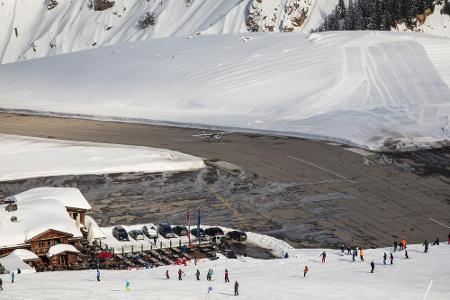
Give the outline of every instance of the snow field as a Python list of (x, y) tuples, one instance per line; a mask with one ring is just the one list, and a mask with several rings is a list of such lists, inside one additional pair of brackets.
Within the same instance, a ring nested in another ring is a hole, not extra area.
[[(96, 270), (52, 272), (20, 275), (16, 279), (16, 283), (11, 285), (9, 275), (2, 275), (5, 290), (0, 293), (0, 297), (7, 299), (163, 299), (227, 299), (233, 295), (233, 284), (236, 279), (239, 283), (240, 299), (398, 299), (402, 300), (423, 299), (429, 286), (429, 291), (426, 299), (441, 300), (448, 299), (450, 288), (448, 284), (450, 276), (449, 246), (444, 243), (439, 246), (431, 246), (428, 254), (423, 254), (423, 247), (419, 245), (409, 245), (410, 260), (403, 259), (403, 252), (395, 252), (394, 266), (382, 266), (382, 254), (392, 249), (380, 249), (366, 250), (365, 262), (351, 262), (351, 256), (340, 256), (338, 250), (327, 250), (328, 258), (325, 264), (320, 263), (319, 254), (324, 250), (318, 249), (306, 249), (290, 250), (290, 259), (260, 260), (245, 258), (229, 260), (222, 257), (216, 261), (200, 260), (196, 267), (192, 264), (182, 268), (186, 274), (183, 281), (177, 281), (178, 266), (165, 267), (136, 271), (101, 271), (101, 282), (96, 282)], [(208, 268), (214, 269), (214, 282), (206, 282), (206, 274)], [(224, 268), (229, 270), (231, 283), (223, 283)], [(201, 282), (196, 282), (194, 274), (197, 268), (201, 271)], [(370, 263), (374, 258), (376, 265), (374, 274), (370, 274)], [(127, 278), (131, 283), (131, 290), (126, 293), (124, 285)], [(303, 279), (303, 269), (306, 263), (311, 271)], [(170, 281), (163, 278), (167, 268), (171, 276)], [(208, 297), (207, 292), (209, 285), (214, 289)]]

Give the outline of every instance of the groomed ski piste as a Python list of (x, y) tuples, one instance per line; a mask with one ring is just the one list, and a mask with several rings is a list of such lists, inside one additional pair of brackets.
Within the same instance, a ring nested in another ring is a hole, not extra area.
[[(281, 241), (265, 236), (249, 234), (249, 241), (288, 252), (290, 258), (284, 259), (260, 260), (244, 257), (232, 260), (221, 256), (216, 261), (202, 260), (181, 267), (184, 273), (183, 280), (179, 281), (177, 277), (179, 266), (160, 267), (152, 269), (130, 270), (125, 271), (101, 270), (101, 282), (96, 281), (96, 270), (51, 272), (16, 275), (15, 283), (11, 283), (10, 275), (2, 275), (4, 290), (0, 292), (0, 299), (184, 299), (227, 299), (234, 294), (234, 281), (239, 281), (239, 299), (388, 299), (409, 300), (413, 299), (444, 300), (450, 296), (450, 271), (450, 246), (443, 242), (438, 246), (430, 246), (429, 253), (423, 253), (422, 245), (408, 245), (409, 259), (405, 259), (404, 251), (393, 252), (394, 264), (383, 265), (382, 258), (385, 251), (389, 257), (392, 247), (366, 250), (364, 263), (358, 257), (356, 262), (352, 262), (351, 255), (342, 255), (339, 250), (324, 249), (328, 254), (326, 263), (322, 263), (319, 256), (323, 249), (293, 249)], [(210, 268), (214, 270), (213, 282), (206, 281), (206, 272)], [(224, 283), (224, 268), (229, 270), (231, 283)], [(375, 263), (375, 272), (370, 274), (370, 263), (373, 259)], [(201, 280), (197, 281), (194, 274), (198, 268), (201, 273)], [(306, 264), (310, 270), (303, 278), (303, 270)], [(125, 285), (127, 279), (130, 283), (130, 290), (126, 292)], [(164, 274), (167, 269), (171, 277), (168, 281)], [(208, 294), (208, 288), (212, 286), (212, 291)]]
[(408, 149), (445, 143), (449, 140), (450, 92), (450, 78), (447, 68), (450, 64), (450, 40), (422, 34), (371, 32), (331, 32), (310, 34), (294, 33), (286, 34), (276, 33), (215, 35), (175, 37), (143, 41), (10, 64), (0, 65), (0, 109), (32, 113), (197, 127), (268, 133), (315, 138), (341, 142), (376, 150), (385, 148)]
[(29, 178), (68, 175), (101, 174), (135, 172), (171, 172), (196, 170), (204, 168), (204, 163), (202, 159), (179, 152), (169, 150), (135, 146), (111, 144), (69, 141), (0, 134), (0, 166), (0, 181), (16, 180)]

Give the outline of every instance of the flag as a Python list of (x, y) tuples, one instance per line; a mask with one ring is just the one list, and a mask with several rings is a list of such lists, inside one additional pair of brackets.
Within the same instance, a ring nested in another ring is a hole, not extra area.
[(197, 233), (199, 245), (200, 245), (201, 240), (200, 235), (200, 227), (201, 219), (200, 210), (198, 211), (197, 226)]
[(191, 247), (191, 235), (190, 237), (191, 232), (189, 231), (191, 231), (190, 226), (190, 214), (189, 209), (188, 207), (187, 216), (188, 232), (188, 233), (189, 247)]

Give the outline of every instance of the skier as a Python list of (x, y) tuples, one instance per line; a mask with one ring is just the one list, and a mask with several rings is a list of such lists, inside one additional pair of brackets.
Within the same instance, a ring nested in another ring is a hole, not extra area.
[(409, 259), (408, 252), (409, 251), (405, 250), (405, 259)]
[(386, 252), (384, 252), (383, 259), (383, 264), (386, 265), (387, 263), (386, 264), (387, 256)]
[(304, 271), (304, 277), (306, 277), (306, 275), (309, 270), (308, 266), (306, 265), (305, 264)]
[(237, 296), (239, 295), (239, 290), (238, 292), (239, 288), (239, 284), (236, 280), (235, 282), (234, 289), (234, 295)]
[(4, 290), (3, 289), (3, 282), (1, 278), (0, 279), (0, 291)]
[(390, 265), (393, 265), (393, 262), (394, 258), (392, 253), (390, 253)]
[(360, 259), (362, 263), (364, 260), (364, 249), (362, 248), (360, 248)]
[(130, 281), (127, 279), (125, 282), (125, 289), (126, 291), (130, 291)]
[(324, 250), (321, 255), (318, 256), (321, 257), (322, 257), (322, 263), (325, 263), (326, 261), (326, 253)]
[(351, 248), (349, 247), (346, 248), (347, 252), (347, 255), (351, 255)]
[(433, 242), (433, 247), (435, 245), (439, 245), (440, 241), (439, 238), (435, 238), (437, 239)]
[(448, 235), (448, 245), (450, 245), (450, 232)]
[(229, 278), (229, 274), (227, 269), (225, 269), (225, 282), (230, 282)]
[(200, 279), (200, 272), (197, 268), (196, 274), (196, 278), (198, 282)]
[(401, 249), (404, 250), (407, 248), (407, 243), (405, 239), (402, 239), (401, 242)]
[(394, 252), (397, 251), (398, 243), (397, 241), (394, 241)]
[(357, 246), (354, 250), (353, 248), (352, 259), (354, 263), (357, 255)]
[(179, 270), (178, 273), (178, 278), (181, 282), (182, 279), (182, 276), (183, 272), (180, 268)]
[[(289, 255), (287, 251), (284, 256), (285, 259), (289, 258)], [(449, 235), (450, 235), (450, 234), (449, 233)], [(450, 241), (450, 238), (449, 239)]]
[(423, 244), (424, 248), (424, 253), (427, 253), (428, 252), (429, 244), (429, 243), (426, 239)]
[(11, 282), (14, 283), (15, 275), (15, 274), (13, 271), (11, 274)]
[(371, 272), (369, 273), (374, 273), (375, 265), (373, 260), (372, 259), (371, 266)]
[(100, 281), (100, 272), (98, 268), (97, 271), (96, 275), (97, 281)]
[(166, 279), (170, 279), (169, 272), (167, 269), (165, 273)]
[(341, 250), (340, 248), (342, 255), (344, 255), (345, 250), (345, 246), (343, 245), (341, 245)]

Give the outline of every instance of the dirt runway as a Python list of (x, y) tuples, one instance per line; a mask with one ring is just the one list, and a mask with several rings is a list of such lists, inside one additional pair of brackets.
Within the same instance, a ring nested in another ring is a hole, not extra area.
[[(225, 135), (221, 143), (209, 143), (191, 135), (198, 134), (200, 130), (162, 126), (35, 116), (30, 116), (0, 113), (0, 133), (12, 134), (72, 140), (147, 146), (172, 149), (201, 157), (210, 161), (225, 161), (240, 167), (247, 172), (252, 185), (260, 187), (254, 198), (233, 195), (232, 191), (208, 190), (207, 195), (217, 200), (215, 209), (222, 210), (230, 215), (245, 221), (238, 223), (231, 217), (226, 225), (251, 226), (252, 230), (267, 233), (284, 239), (297, 246), (337, 245), (341, 243), (363, 244), (367, 246), (382, 246), (391, 244), (394, 239), (405, 237), (411, 242), (420, 242), (426, 239), (431, 240), (438, 237), (445, 239), (450, 229), (450, 181), (445, 169), (450, 152), (448, 148), (430, 154), (443, 163), (443, 172), (420, 174), (414, 171), (414, 160), (407, 157), (396, 164), (390, 162), (391, 157), (350, 148), (336, 144), (304, 139), (279, 137), (251, 134), (232, 133)], [(178, 205), (179, 210), (190, 205), (187, 194)], [(402, 167), (407, 163), (413, 165), (412, 170)], [(265, 188), (271, 191), (266, 194), (261, 191)], [(118, 208), (126, 211), (126, 204)], [(152, 201), (146, 204), (151, 208)]]

